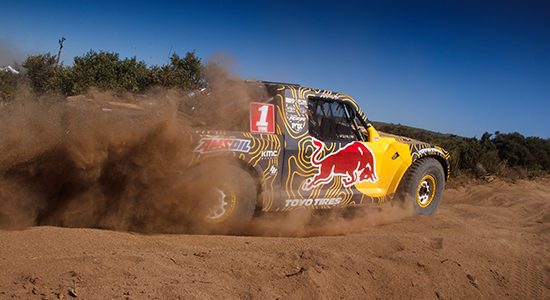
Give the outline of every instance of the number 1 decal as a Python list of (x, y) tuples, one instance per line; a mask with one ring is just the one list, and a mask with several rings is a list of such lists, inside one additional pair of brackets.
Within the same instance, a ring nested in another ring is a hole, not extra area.
[(250, 118), (251, 122), (250, 124), (251, 132), (264, 133), (274, 133), (274, 104), (257, 103), (253, 102), (250, 105)]
[(267, 127), (268, 125), (267, 121), (266, 123), (267, 118), (267, 114), (269, 110), (269, 106), (265, 105), (264, 105), (257, 109), (262, 112), (261, 113), (260, 120), (256, 122), (256, 125), (259, 127)]

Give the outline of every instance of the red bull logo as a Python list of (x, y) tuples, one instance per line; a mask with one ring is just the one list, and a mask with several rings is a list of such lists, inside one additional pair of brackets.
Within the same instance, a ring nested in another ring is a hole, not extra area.
[(363, 143), (359, 142), (353, 142), (348, 144), (344, 147), (335, 152), (328, 155), (319, 160), (320, 153), (324, 150), (325, 146), (323, 142), (313, 138), (312, 143), (316, 149), (313, 154), (311, 160), (312, 165), (319, 168), (317, 174), (312, 178), (307, 179), (302, 185), (302, 190), (310, 190), (320, 185), (329, 183), (333, 180), (334, 176), (342, 176), (341, 180), (344, 187), (348, 187), (360, 182), (365, 182), (369, 181), (373, 183), (378, 180), (375, 169), (375, 160), (374, 155), (371, 149)]

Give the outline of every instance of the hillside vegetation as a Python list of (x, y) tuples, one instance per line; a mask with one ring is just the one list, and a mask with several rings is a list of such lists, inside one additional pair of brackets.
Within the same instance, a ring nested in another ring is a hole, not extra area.
[(502, 178), (519, 179), (526, 179), (543, 176), (547, 176), (550, 171), (550, 139), (544, 139), (537, 137), (525, 137), (517, 132), (504, 134), (497, 131), (493, 134), (486, 132), (482, 135), (481, 139), (461, 137), (453, 134), (444, 134), (397, 124), (391, 124), (380, 122), (372, 122), (377, 130), (418, 140), (440, 146), (451, 153), (452, 161), (451, 177), (464, 176), (479, 178), (489, 178), (486, 176), (497, 176)]
[[(194, 52), (187, 52), (183, 58), (175, 53), (171, 56), (169, 64), (160, 66), (154, 65), (149, 67), (142, 61), (137, 61), (135, 57), (120, 59), (118, 53), (91, 50), (82, 56), (75, 57), (72, 66), (59, 65), (57, 56), (49, 53), (28, 56), (21, 66), (27, 70), (18, 74), (8, 71), (0, 71), (0, 109), (17, 101), (19, 95), (28, 90), (39, 98), (47, 96), (59, 96), (63, 99), (69, 96), (84, 94), (92, 87), (117, 94), (126, 93), (141, 93), (153, 87), (160, 86), (170, 89), (192, 90), (208, 86), (205, 66)], [(373, 122), (376, 128), (381, 131), (411, 138), (441, 146), (451, 153), (452, 159), (451, 177), (486, 178), (498, 177), (515, 179), (547, 176), (550, 171), (550, 139), (542, 139), (538, 137), (525, 137), (518, 133), (484, 133), (481, 139), (460, 137), (452, 134), (443, 134), (406, 126), (379, 122)]]

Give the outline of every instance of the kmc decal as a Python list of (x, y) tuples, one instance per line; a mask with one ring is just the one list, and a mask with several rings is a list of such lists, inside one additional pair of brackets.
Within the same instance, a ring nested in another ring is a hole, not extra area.
[(373, 183), (378, 180), (375, 169), (375, 158), (371, 149), (362, 142), (352, 142), (341, 148), (337, 151), (327, 155), (323, 158), (319, 159), (320, 153), (325, 149), (325, 144), (314, 138), (312, 140), (313, 144), (316, 149), (311, 158), (311, 164), (315, 167), (319, 168), (317, 174), (312, 178), (305, 180), (302, 185), (302, 190), (310, 190), (320, 185), (330, 183), (334, 178), (334, 176), (342, 176), (341, 180), (344, 187), (348, 187), (360, 182), (365, 182), (369, 181)]

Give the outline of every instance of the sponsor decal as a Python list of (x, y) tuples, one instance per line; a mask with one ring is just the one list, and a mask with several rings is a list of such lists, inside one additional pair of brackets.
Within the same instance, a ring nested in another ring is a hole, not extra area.
[(291, 127), (294, 131), (301, 131), (304, 129), (307, 118), (305, 116), (301, 116), (297, 114), (287, 114), (287, 120), (288, 120)]
[(250, 126), (251, 132), (264, 133), (274, 133), (275, 126), (274, 123), (274, 104), (268, 104), (251, 102), (250, 105)]
[(288, 116), (288, 120), (291, 121), (301, 122), (305, 122), (306, 118), (307, 117), (301, 117), (298, 115), (293, 114), (289, 114)]
[(278, 168), (274, 166), (270, 166), (272, 167), (269, 169), (271, 175), (273, 176), (277, 173), (278, 169)]
[(250, 140), (241, 139), (223, 138), (203, 138), (199, 141), (199, 145), (194, 149), (194, 152), (204, 153), (224, 151), (231, 151), (244, 152), (248, 153), (250, 150)]
[(298, 99), (297, 101), (298, 105), (303, 106), (307, 106), (307, 100), (303, 99)]
[(296, 100), (293, 98), (285, 98), (285, 103), (290, 104), (294, 104)]
[(345, 188), (360, 182), (365, 182), (369, 181), (373, 183), (378, 180), (375, 169), (375, 157), (371, 149), (363, 143), (359, 142), (352, 142), (341, 148), (337, 151), (328, 155), (321, 159), (319, 157), (326, 145), (322, 142), (314, 138), (312, 138), (313, 145), (316, 149), (311, 157), (311, 164), (319, 168), (317, 173), (311, 178), (305, 180), (302, 185), (302, 190), (310, 190), (320, 185), (327, 184), (331, 182), (335, 176), (342, 176), (341, 181)]
[(287, 106), (286, 109), (287, 113), (295, 113), (296, 111), (296, 109), (292, 106)]
[(338, 198), (324, 198), (310, 199), (312, 198), (306, 199), (289, 199), (285, 200), (285, 207), (293, 207), (306, 206), (310, 206), (315, 205), (313, 206), (334, 205), (338, 205), (340, 204), (342, 199), (341, 197), (336, 197)]
[(436, 148), (423, 148), (425, 149), (420, 149), (418, 152), (420, 156), (425, 155), (423, 154), (434, 152), (438, 153), (442, 155), (444, 155), (442, 151)]
[(291, 123), (291, 128), (296, 131), (300, 131), (304, 128), (304, 124), (302, 123)]
[(354, 139), (355, 137), (355, 135), (348, 135), (344, 134), (340, 134), (337, 136), (341, 139)]
[(261, 159), (276, 159), (278, 156), (278, 151), (276, 150), (263, 150), (265, 151), (261, 151)]

